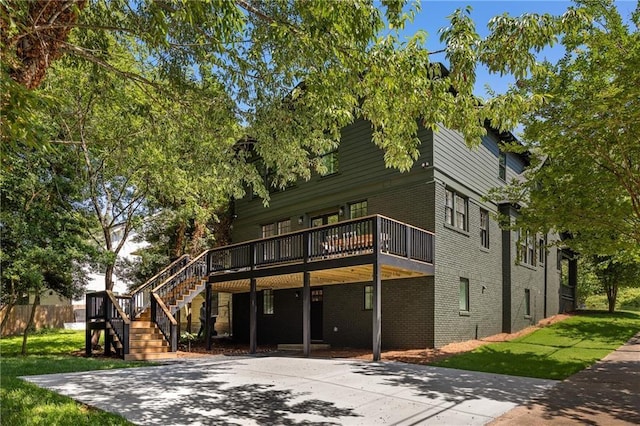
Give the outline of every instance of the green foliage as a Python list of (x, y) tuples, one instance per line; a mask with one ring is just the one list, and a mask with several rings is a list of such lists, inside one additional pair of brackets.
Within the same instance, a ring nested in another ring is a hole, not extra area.
[(5, 169), (0, 178), (0, 223), (2, 223), (0, 245), (2, 304), (11, 303), (26, 293), (42, 292), (46, 289), (53, 290), (66, 297), (75, 297), (82, 292), (87, 277), (79, 266), (91, 252), (91, 248), (85, 243), (82, 218), (70, 210), (65, 197), (74, 191), (73, 174), (62, 156), (55, 150), (46, 153), (28, 148), (19, 153), (6, 151), (2, 159)]
[(571, 234), (572, 238), (564, 242), (585, 255), (616, 255), (623, 250), (630, 259), (640, 259), (640, 128), (640, 106), (638, 102), (640, 74), (640, 48), (639, 15), (635, 14), (627, 26), (611, 1), (584, 2), (585, 9), (593, 18), (593, 22), (579, 31), (565, 36), (562, 41), (567, 54), (556, 64), (545, 64), (546, 70), (519, 84), (524, 95), (535, 93), (545, 94), (546, 99), (541, 108), (526, 115), (524, 122), (527, 147), (538, 155), (527, 174), (528, 182), (515, 182), (507, 193), (500, 196), (515, 202), (524, 202), (520, 223), (534, 230), (554, 229)]
[[(640, 311), (640, 288), (636, 287), (632, 287), (630, 288), (620, 288), (617, 296), (615, 310), (633, 311)], [(596, 293), (586, 298), (585, 305), (586, 309), (595, 310), (607, 310), (609, 305), (606, 294)]]
[[(461, 131), (471, 147), (480, 143), (487, 118), (502, 131), (517, 124), (521, 114), (538, 108), (544, 99), (536, 94), (525, 96), (515, 91), (490, 99), (478, 99), (473, 93), (477, 66), (484, 64), (495, 72), (521, 77), (539, 71), (531, 54), (556, 41), (557, 34), (573, 34), (587, 18), (583, 8), (572, 8), (562, 16), (528, 14), (517, 18), (502, 16), (490, 22), (491, 33), (486, 39), (479, 36), (467, 10), (459, 10), (450, 16), (450, 25), (440, 33), (450, 73), (431, 61), (431, 53), (425, 48), (426, 33), (420, 31), (407, 40), (399, 32), (420, 10), (420, 2), (356, 0), (335, 2), (302, 2), (287, 0), (263, 2), (228, 1), (160, 2), (145, 0), (94, 0), (77, 10), (77, 23), (64, 22), (65, 28), (72, 25), (72, 43), (65, 37), (51, 45), (76, 63), (87, 60), (141, 86), (160, 91), (179, 105), (187, 103), (194, 116), (182, 114), (173, 127), (182, 134), (198, 135), (210, 129), (191, 132), (194, 124), (207, 124), (211, 116), (199, 113), (223, 103), (234, 116), (237, 140), (257, 139), (254, 149), (264, 160), (266, 166), (277, 172), (277, 184), (283, 185), (300, 177), (309, 178), (310, 168), (318, 166), (317, 155), (339, 145), (341, 128), (359, 118), (370, 120), (374, 131), (373, 142), (385, 152), (386, 165), (406, 171), (417, 157), (417, 122), (433, 130), (441, 125)], [(17, 44), (34, 30), (30, 5), (18, 2), (5, 5), (3, 19), (11, 29), (3, 39), (3, 51), (12, 58), (21, 56)], [(221, 179), (219, 185), (229, 186), (245, 181), (254, 186), (262, 197), (268, 195), (254, 170), (238, 161), (229, 163), (237, 178), (229, 182)], [(115, 44), (132, 54), (140, 64), (133, 70), (113, 54)], [(218, 139), (209, 157), (230, 148)], [(36, 31), (48, 32), (59, 17), (55, 15)], [(212, 96), (201, 88), (212, 88), (225, 93)], [(212, 129), (228, 129), (230, 125), (222, 126), (215, 120)], [(242, 184), (233, 189), (241, 194)]]
[(566, 320), (536, 331), (526, 336), (507, 342), (485, 345), (473, 351), (446, 359), (433, 365), (468, 370), (520, 376), (562, 380), (589, 366), (623, 344), (636, 334), (640, 325), (640, 314), (624, 312), (613, 314), (597, 313), (577, 315)]

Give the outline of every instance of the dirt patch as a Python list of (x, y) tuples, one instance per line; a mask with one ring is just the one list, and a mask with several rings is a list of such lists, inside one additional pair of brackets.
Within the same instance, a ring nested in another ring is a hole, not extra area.
[[(571, 314), (558, 314), (540, 321), (536, 324), (514, 333), (502, 333), (475, 340), (471, 340), (449, 344), (437, 349), (404, 349), (383, 351), (381, 355), (383, 360), (388, 360), (416, 364), (429, 364), (455, 355), (473, 350), (481, 346), (491, 343), (509, 341), (531, 333), (539, 329), (569, 318)], [(207, 351), (204, 342), (193, 342), (191, 348), (191, 352), (186, 351), (186, 347), (181, 348), (178, 352), (178, 358), (199, 357), (206, 355), (245, 355), (249, 353), (248, 346), (236, 344), (226, 340), (216, 340), (211, 350)], [(326, 350), (313, 350), (310, 356), (321, 358), (352, 358), (364, 360), (372, 360), (371, 349), (341, 348), (334, 348)], [(276, 346), (258, 346), (258, 353), (265, 353), (276, 352)]]

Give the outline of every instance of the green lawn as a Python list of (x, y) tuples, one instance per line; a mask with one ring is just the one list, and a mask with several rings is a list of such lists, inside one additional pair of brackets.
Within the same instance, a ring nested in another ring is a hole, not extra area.
[(0, 417), (2, 425), (131, 425), (124, 418), (77, 403), (71, 399), (46, 390), (17, 378), (20, 376), (108, 369), (147, 365), (140, 362), (126, 362), (116, 359), (85, 358), (67, 355), (84, 347), (84, 332), (59, 330), (30, 336), (28, 340), (28, 356), (19, 356), (23, 337), (0, 338)]
[(449, 358), (433, 364), (437, 366), (510, 375), (562, 380), (587, 367), (619, 347), (640, 331), (640, 313), (633, 312), (621, 312), (613, 314), (600, 312), (580, 314), (512, 341), (487, 345), (470, 352)]

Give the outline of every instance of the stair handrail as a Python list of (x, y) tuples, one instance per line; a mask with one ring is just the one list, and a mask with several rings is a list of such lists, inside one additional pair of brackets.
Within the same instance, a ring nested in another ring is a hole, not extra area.
[[(131, 320), (120, 305), (112, 291), (106, 289), (105, 293), (110, 303), (107, 303), (104, 310), (105, 320), (111, 326), (123, 347), (123, 351), (122, 356), (123, 356), (129, 353), (129, 335)], [(107, 344), (107, 338), (105, 333), (105, 344)]]
[(163, 301), (167, 305), (171, 305), (172, 303), (177, 297), (174, 291), (179, 285), (188, 279), (194, 277), (206, 277), (208, 272), (208, 267), (207, 256), (211, 250), (205, 250), (183, 267), (156, 287), (151, 290), (152, 294), (157, 294)]
[(171, 263), (130, 293), (131, 301), (131, 317), (135, 318), (146, 309), (150, 306), (151, 302), (150, 294), (153, 288), (158, 286), (158, 283), (162, 283), (175, 274), (176, 270), (183, 267), (189, 263), (189, 257), (186, 253)]
[(178, 326), (177, 321), (163, 301), (157, 294), (152, 292), (151, 295), (151, 302), (150, 306), (151, 312), (151, 320), (153, 321), (169, 343), (171, 352), (177, 351), (178, 337)]

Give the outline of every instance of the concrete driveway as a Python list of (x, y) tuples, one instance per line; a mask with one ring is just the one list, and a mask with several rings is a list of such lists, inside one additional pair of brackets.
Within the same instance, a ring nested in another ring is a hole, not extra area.
[(390, 362), (376, 363), (353, 360), (312, 359), (272, 356), (260, 357), (236, 357), (214, 356), (205, 358), (182, 359), (154, 367), (24, 377), (24, 379), (89, 405), (118, 414), (139, 425), (199, 425), (222, 424), (257, 425), (333, 424), (356, 425), (406, 425), (429, 424), (464, 425), (484, 424), (553, 387), (557, 381), (516, 377)]

